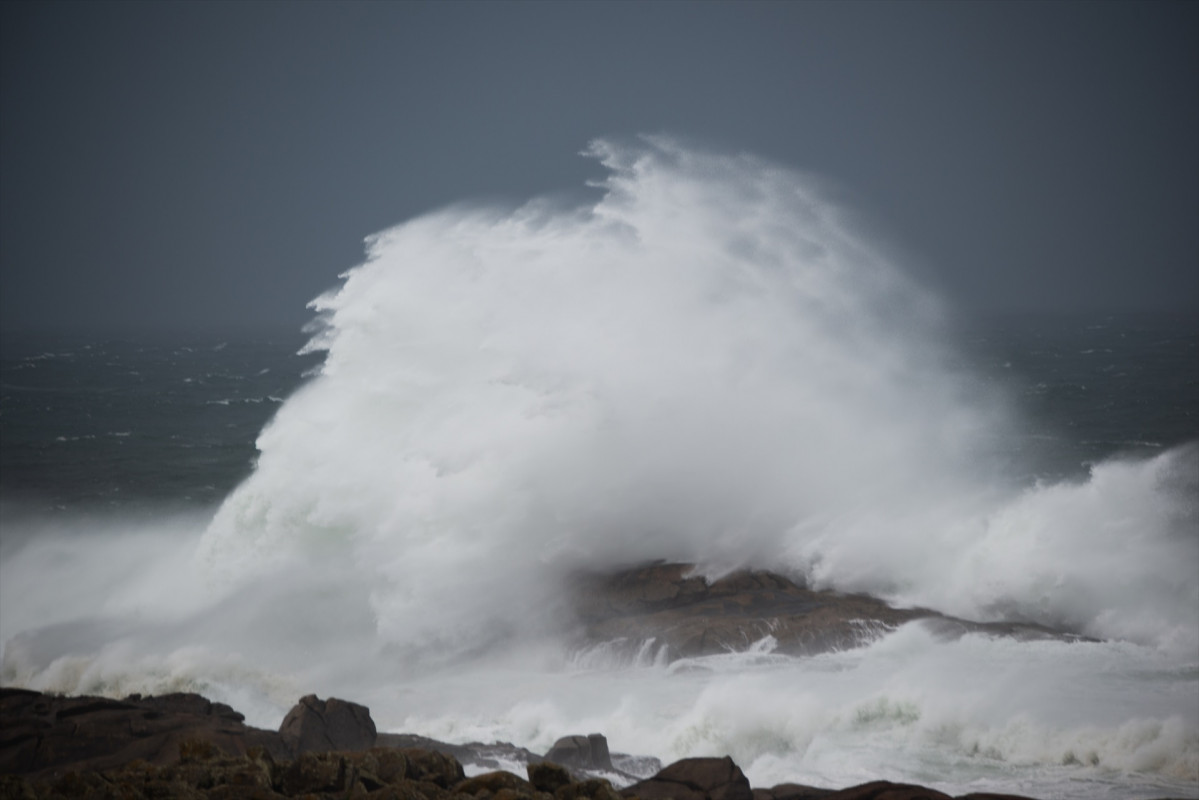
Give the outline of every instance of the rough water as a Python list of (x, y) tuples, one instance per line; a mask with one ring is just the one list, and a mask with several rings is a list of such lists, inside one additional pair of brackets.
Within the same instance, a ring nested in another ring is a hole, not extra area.
[[(1011, 791), (1042, 797), (1199, 797), (1199, 336), (1189, 319), (1117, 316), (1008, 319), (1001, 324), (956, 318), (805, 177), (750, 157), (710, 156), (658, 139), (633, 148), (600, 142), (590, 152), (607, 170), (591, 206), (449, 207), (371, 237), (365, 262), (318, 300), (308, 353), (259, 339), (163, 341), (28, 337), (4, 344), (2, 539), (0, 543), (0, 681), (75, 694), (197, 690), (272, 728), (301, 693), (333, 694), (368, 704), (379, 726), (453, 740), (506, 740), (541, 751), (563, 734), (603, 731), (614, 749), (669, 759), (730, 753), (756, 786), (788, 781), (839, 786), (882, 777), (957, 791)], [(1018, 641), (973, 635), (949, 642), (915, 622), (860, 648), (799, 659), (775, 654), (768, 638), (747, 652), (673, 661), (650, 646), (638, 660), (564, 645), (564, 592), (573, 573), (660, 558), (692, 562), (712, 576), (746, 565), (976, 620), (1028, 620), (1101, 639), (1097, 642)]]

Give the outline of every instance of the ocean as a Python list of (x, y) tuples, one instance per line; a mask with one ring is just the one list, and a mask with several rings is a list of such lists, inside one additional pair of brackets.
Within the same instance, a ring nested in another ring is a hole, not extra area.
[[(367, 259), (315, 302), (309, 331), (5, 332), (0, 348), (0, 684), (107, 696), (192, 690), (238, 708), (253, 725), (275, 728), (300, 695), (338, 696), (367, 704), (380, 730), (418, 733), (450, 741), (506, 741), (543, 752), (561, 735), (604, 732), (612, 750), (661, 758), (730, 754), (757, 787), (786, 781), (838, 787), (878, 779), (923, 783), (948, 792), (1015, 792), (1043, 798), (1199, 797), (1199, 324), (1187, 315), (1098, 313), (967, 316), (922, 287), (804, 177), (751, 157), (710, 156), (657, 139), (635, 149), (598, 142), (591, 152), (606, 169), (593, 204), (571, 209), (543, 200), (512, 208), (453, 206), (410, 221), (368, 239)], [(564, 595), (578, 569), (613, 569), (653, 559), (685, 560), (710, 577), (741, 567), (772, 569), (818, 588), (868, 592), (897, 605), (927, 607), (969, 619), (1037, 622), (1093, 639), (1024, 641), (976, 634), (950, 639), (917, 621), (858, 648), (798, 657), (777, 653), (770, 636), (742, 652), (678, 659), (659, 648), (580, 647), (563, 633)]]

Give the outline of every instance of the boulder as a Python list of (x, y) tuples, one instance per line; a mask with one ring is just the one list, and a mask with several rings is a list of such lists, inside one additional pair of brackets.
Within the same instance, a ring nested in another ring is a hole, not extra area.
[(672, 763), (651, 778), (628, 787), (620, 792), (624, 798), (639, 797), (643, 800), (728, 800), (755, 800), (748, 779), (728, 756), (721, 758), (691, 758)]
[(284, 719), (279, 730), (280, 735), (296, 755), (310, 752), (347, 751), (365, 751), (375, 746), (377, 734), (375, 725), (367, 708), (359, 704), (333, 698), (323, 701), (312, 694), (302, 698), (291, 710)]
[(612, 770), (612, 764), (606, 738), (601, 734), (596, 733), (585, 736), (578, 735), (563, 737), (557, 740), (545, 757), (546, 760), (562, 765), (584, 769), (595, 769)]

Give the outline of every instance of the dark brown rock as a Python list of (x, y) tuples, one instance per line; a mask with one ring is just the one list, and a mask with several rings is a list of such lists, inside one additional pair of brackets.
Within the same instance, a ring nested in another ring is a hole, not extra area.
[(578, 582), (577, 608), (586, 641), (624, 641), (631, 654), (652, 638), (656, 647), (665, 646), (668, 659), (743, 650), (769, 635), (774, 637), (783, 653), (809, 653), (860, 645), (903, 623), (932, 612), (894, 609), (872, 598), (811, 591), (782, 576), (770, 572), (740, 571), (710, 583), (686, 564), (654, 564), (611, 575), (582, 577)]
[(428, 782), (445, 790), (455, 786), (465, 778), (462, 766), (454, 757), (428, 749), (411, 748), (400, 751), (406, 760), (407, 769), (406, 777), (413, 780)]
[[(467, 779), (453, 751), (473, 752), (468, 745), (450, 745), (414, 736), (390, 734), (380, 738), (390, 744), (420, 742), (424, 746), (360, 748), (353, 731), (374, 730), (366, 708), (342, 701), (305, 698), (300, 705), (318, 715), (327, 741), (343, 735), (327, 718), (344, 719), (354, 750), (291, 753), (305, 734), (303, 724), (286, 742), (283, 734), (246, 727), (239, 713), (197, 695), (131, 696), (121, 700), (55, 697), (18, 689), (0, 689), (0, 800), (52, 797), (83, 798), (244, 798), (321, 797), (420, 800), (613, 800), (637, 797), (654, 800), (947, 800), (947, 795), (924, 787), (880, 781), (836, 791), (788, 784), (752, 791), (740, 769), (729, 758), (687, 759), (667, 766), (652, 777), (617, 793), (607, 780), (590, 777), (567, 764), (534, 763), (530, 753), (499, 742), (490, 746), (507, 761), (516, 750), (527, 757), (529, 780), (499, 771)], [(565, 738), (556, 745), (559, 755), (586, 764), (588, 769), (612, 768), (605, 738), (597, 734)], [(682, 602), (699, 592), (688, 578), (674, 594), (659, 587), (634, 597), (635, 602), (661, 603)], [(768, 589), (779, 586), (771, 577), (748, 576), (716, 589), (735, 598), (749, 579)], [(975, 793), (958, 800), (1030, 800), (1010, 795)]]
[(826, 795), (825, 800), (954, 800), (950, 796), (940, 792), (920, 786), (905, 784), (898, 784), (886, 781), (877, 781), (842, 790)]
[(157, 698), (130, 697), (120, 701), (90, 697), (57, 697), (23, 690), (0, 688), (0, 772), (32, 775), (62, 771), (68, 765), (77, 771), (110, 769), (138, 760), (157, 765), (178, 762), (181, 748), (206, 747), (224, 756), (243, 756), (249, 748), (259, 747), (277, 757), (287, 756), (287, 748), (277, 734), (244, 726), (241, 715), (221, 704), (215, 704), (198, 695), (173, 694)]
[(341, 792), (347, 789), (347, 762), (340, 754), (307, 752), (299, 754), (295, 761), (284, 769), (280, 779), (280, 788), (285, 795), (293, 796), (303, 794), (325, 792)]
[(572, 778), (569, 772), (561, 766), (548, 761), (536, 763), (529, 763), (526, 768), (530, 783), (538, 790), (546, 792), (553, 793), (558, 789), (571, 783)]
[(279, 733), (294, 753), (325, 752), (337, 750), (350, 751), (363, 751), (374, 747), (377, 734), (375, 725), (367, 708), (359, 704), (333, 698), (323, 701), (312, 694), (302, 698), (287, 715), (280, 726)]
[(38, 800), (33, 786), (25, 779), (18, 776), (0, 773), (0, 797), (4, 800)]
[(621, 800), (621, 796), (612, 787), (608, 780), (592, 778), (570, 783), (555, 790), (554, 796), (555, 800)]
[[(329, 798), (394, 798), (398, 800), (451, 800), (452, 792), (431, 782), (405, 778), (408, 756), (381, 750), (363, 752), (303, 753), (293, 762), (276, 763), (266, 751), (253, 749), (244, 756), (229, 758), (204, 747), (187, 748), (187, 759), (165, 766), (136, 761), (119, 768), (100, 771), (66, 770), (58, 776), (0, 776), (0, 798), (67, 797), (102, 798), (219, 798), (226, 800), (253, 798), (260, 800), (288, 797)], [(515, 776), (505, 774), (493, 779), (497, 786), (516, 786), (519, 790), (481, 791), (480, 795), (499, 800), (553, 800), (549, 794), (533, 792), (531, 786)]]
[(727, 756), (723, 758), (701, 758), (685, 759), (669, 765), (652, 777), (622, 790), (620, 794), (626, 798), (635, 796), (647, 800), (665, 800), (670, 797), (676, 800), (753, 800), (753, 794), (748, 781), (738, 766)]
[(819, 788), (791, 783), (783, 783), (767, 789), (753, 789), (754, 800), (820, 800), (832, 794), (837, 790), (823, 788)]
[(390, 784), (405, 778), (408, 771), (407, 766), (408, 762), (404, 753), (396, 749), (377, 747), (366, 753), (358, 753), (351, 755), (350, 759), (362, 769), (369, 772), (376, 779), (383, 784)]
[(898, 609), (870, 596), (811, 590), (781, 575), (765, 571), (741, 570), (709, 582), (687, 564), (656, 563), (612, 574), (575, 576), (575, 608), (583, 643), (622, 643), (629, 656), (639, 652), (643, 644), (653, 639), (654, 648), (664, 647), (667, 659), (744, 650), (767, 636), (773, 636), (779, 653), (808, 654), (860, 646), (903, 624), (918, 619), (927, 620), (938, 634), (950, 638), (977, 632), (1021, 638), (1081, 639), (1037, 625), (1017, 623), (976, 623), (949, 617), (927, 609)]
[(455, 793), (464, 794), (474, 796), (484, 792), (494, 795), (503, 789), (507, 789), (526, 794), (531, 795), (534, 790), (533, 784), (511, 773), (502, 771), (495, 771), (465, 779), (453, 787)]

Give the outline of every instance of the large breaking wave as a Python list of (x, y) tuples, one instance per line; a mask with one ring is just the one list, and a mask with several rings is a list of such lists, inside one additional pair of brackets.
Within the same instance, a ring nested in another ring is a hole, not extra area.
[(258, 441), (261, 457), (254, 475), (227, 500), (206, 534), (205, 555), (224, 574), (251, 573), (292, 558), (342, 559), (369, 587), (381, 637), (409, 648), (459, 649), (537, 621), (570, 570), (661, 558), (696, 561), (712, 572), (748, 564), (802, 573), (818, 585), (861, 590), (970, 617), (1031, 619), (1092, 634), (1193, 645), (1199, 551), (1193, 529), (1196, 453), (1182, 449), (1147, 463), (1103, 463), (1084, 483), (1026, 487), (1001, 474), (995, 446), (1008, 432), (1004, 398), (951, 367), (940, 309), (803, 176), (750, 157), (711, 156), (657, 138), (635, 148), (597, 141), (589, 151), (608, 169), (597, 204), (579, 209), (537, 202), (515, 209), (454, 207), (416, 219), (370, 238), (367, 262), (345, 273), (343, 285), (312, 303), (321, 318), (311, 346), (328, 352), (321, 375), (288, 401)]
[[(631, 147), (598, 141), (589, 151), (606, 169), (594, 205), (445, 208), (371, 237), (366, 260), (313, 305), (319, 315), (310, 347), (326, 352), (322, 369), (284, 404), (260, 436), (257, 468), (209, 520), (160, 519), (74, 532), (36, 529), (0, 558), (0, 634), (4, 683), (82, 694), (197, 690), (244, 710), (252, 723), (273, 726), (301, 693), (335, 694), (369, 704), (379, 725), (457, 740), (507, 739), (544, 751), (558, 735), (602, 729), (617, 748), (665, 758), (732, 753), (757, 786), (787, 780), (843, 784), (885, 776), (966, 789), (1086, 796), (1193, 792), (1199, 778), (1199, 704), (1194, 691), (1199, 653), (1199, 448), (1189, 444), (1147, 459), (1109, 459), (1078, 481), (1038, 482), (1011, 460), (1012, 411), (1002, 387), (963, 370), (941, 308), (806, 177), (751, 157), (711, 155), (656, 138)], [(771, 654), (768, 641), (752, 652), (667, 663), (601, 665), (564, 651), (554, 638), (564, 588), (574, 573), (658, 558), (694, 562), (713, 575), (745, 564), (785, 572), (818, 586), (861, 591), (974, 619), (1029, 620), (1120, 642), (1066, 644), (967, 637), (949, 643), (912, 624), (862, 649), (797, 660)]]

